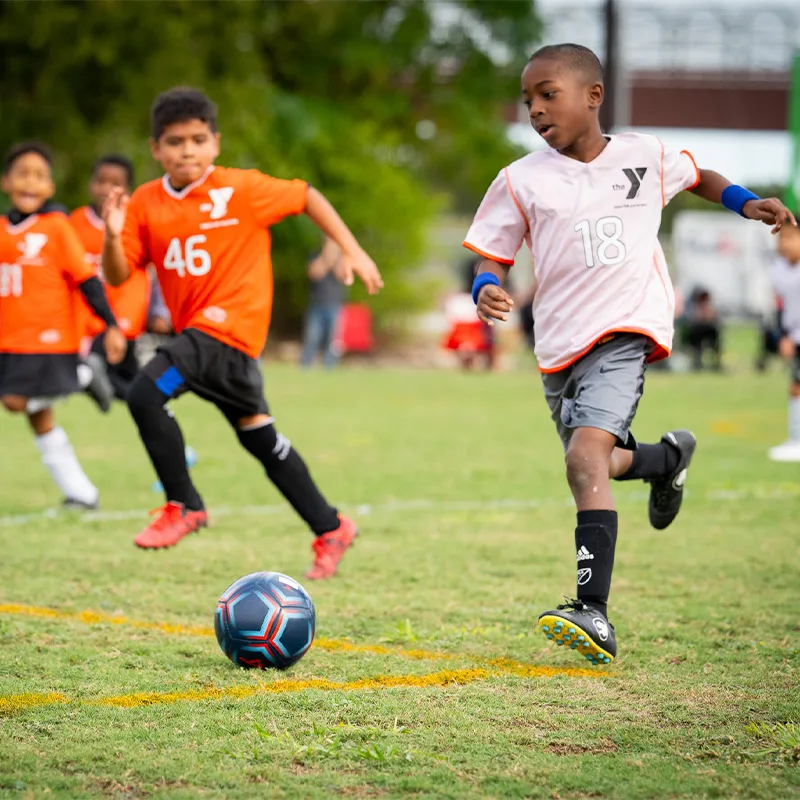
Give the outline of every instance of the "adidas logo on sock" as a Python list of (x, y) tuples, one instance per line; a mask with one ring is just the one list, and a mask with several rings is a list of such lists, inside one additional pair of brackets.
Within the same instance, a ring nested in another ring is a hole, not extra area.
[(592, 560), (594, 559), (594, 555), (590, 553), (586, 547), (582, 545), (577, 552), (577, 561)]

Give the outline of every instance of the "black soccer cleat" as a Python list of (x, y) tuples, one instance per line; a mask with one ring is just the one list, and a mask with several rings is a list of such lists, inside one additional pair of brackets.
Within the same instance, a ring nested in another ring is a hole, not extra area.
[(673, 472), (663, 477), (649, 480), (651, 487), (649, 502), (649, 519), (652, 526), (656, 529), (661, 530), (667, 528), (673, 521), (679, 512), (682, 502), (684, 485), (688, 468), (691, 462), (696, 446), (696, 439), (690, 431), (684, 430), (676, 430), (667, 433), (662, 437), (661, 441), (673, 447), (678, 451), (680, 458), (677, 466)]
[(106, 364), (103, 358), (96, 353), (91, 353), (86, 357), (86, 362), (92, 373), (91, 381), (85, 389), (86, 394), (96, 403), (102, 413), (107, 413), (110, 409), (115, 396), (115, 392), (108, 375)]
[(579, 600), (564, 598), (568, 601), (555, 609), (544, 613), (539, 617), (538, 626), (549, 640), (554, 640), (557, 645), (569, 647), (595, 666), (609, 664), (615, 659), (617, 651), (616, 639), (613, 626), (601, 612)]

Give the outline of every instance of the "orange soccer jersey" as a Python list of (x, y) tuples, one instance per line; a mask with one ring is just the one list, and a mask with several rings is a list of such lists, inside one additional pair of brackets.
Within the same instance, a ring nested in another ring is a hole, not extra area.
[[(145, 271), (135, 270), (124, 283), (116, 287), (106, 285), (106, 291), (109, 302), (120, 328), (129, 340), (135, 339), (142, 334), (146, 326), (151, 287), (149, 278)], [(104, 280), (101, 268), (101, 257), (104, 239), (104, 224), (91, 207), (86, 206), (74, 210), (70, 216), (70, 221), (86, 251), (86, 259), (100, 279)], [(96, 316), (84, 299), (81, 312), (83, 329), (83, 335), (94, 338), (105, 330), (105, 323)]]
[(271, 314), (273, 289), (269, 226), (306, 209), (307, 184), (300, 180), (280, 180), (253, 170), (212, 167), (202, 178), (179, 191), (170, 186), (167, 177), (144, 184), (135, 191), (129, 202), (122, 241), (128, 264), (132, 270), (143, 270), (151, 261), (155, 266), (166, 304), (171, 314), (176, 333), (188, 328), (197, 329), (253, 357), (258, 357), (265, 343)]
[(76, 286), (95, 275), (92, 267), (86, 263), (84, 249), (65, 215), (59, 211), (32, 215), (17, 225), (12, 225), (6, 217), (0, 217), (0, 352), (23, 354), (50, 354), (75, 353), (79, 350), (78, 304), (82, 298)]

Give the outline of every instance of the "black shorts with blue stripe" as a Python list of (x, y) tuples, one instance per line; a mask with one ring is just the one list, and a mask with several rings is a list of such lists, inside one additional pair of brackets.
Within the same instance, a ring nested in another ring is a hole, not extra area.
[(148, 376), (167, 399), (176, 398), (188, 391), (218, 406), (223, 413), (232, 420), (258, 414), (270, 414), (264, 395), (263, 380), (259, 361), (197, 329), (186, 329), (157, 350), (157, 355), (141, 370)]

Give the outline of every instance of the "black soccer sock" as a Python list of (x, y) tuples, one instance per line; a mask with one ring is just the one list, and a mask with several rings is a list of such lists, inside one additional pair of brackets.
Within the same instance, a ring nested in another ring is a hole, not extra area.
[(127, 397), (129, 410), (138, 428), (140, 436), (163, 487), (168, 500), (181, 503), (189, 510), (201, 510), (205, 506), (190, 477), (185, 461), (185, 445), (182, 433), (176, 421), (164, 406), (167, 398), (147, 375), (140, 373), (133, 382)]
[(286, 437), (276, 431), (272, 423), (244, 430), (237, 429), (237, 435), (242, 446), (264, 466), (268, 477), (317, 536), (337, 529), (340, 525), (337, 510), (329, 505), (314, 482), (304, 461)]
[(608, 510), (578, 511), (575, 535), (577, 566), (577, 593), (578, 599), (593, 606), (607, 616), (607, 605), (613, 569), (618, 526), (617, 512)]
[(632, 464), (627, 472), (615, 479), (622, 481), (640, 479), (647, 479), (660, 478), (673, 472), (678, 466), (680, 459), (680, 454), (677, 448), (667, 442), (662, 441), (655, 444), (639, 444), (633, 452)]

